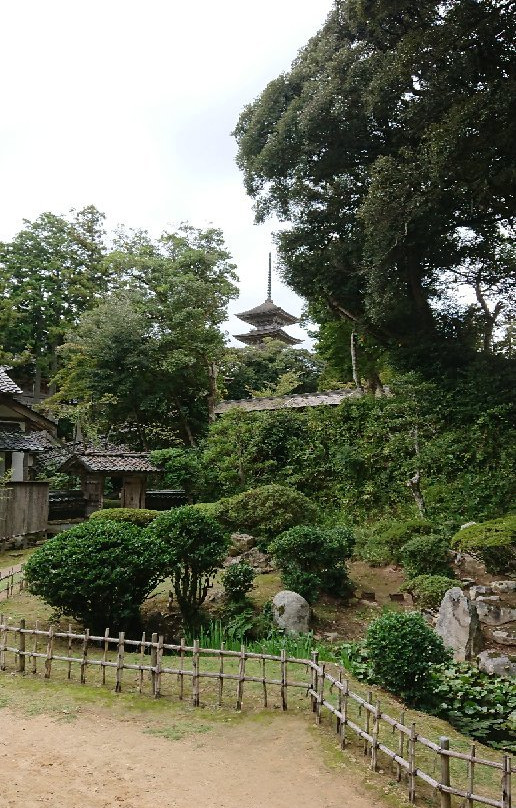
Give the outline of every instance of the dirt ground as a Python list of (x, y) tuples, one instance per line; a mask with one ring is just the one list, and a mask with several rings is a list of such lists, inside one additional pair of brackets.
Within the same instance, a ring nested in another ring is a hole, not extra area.
[(380, 803), (366, 793), (357, 782), (350, 782), (350, 774), (325, 766), (320, 745), (304, 721), (296, 717), (282, 716), (265, 723), (243, 721), (236, 726), (218, 725), (193, 729), (192, 734), (170, 731), (166, 737), (153, 735), (133, 723), (101, 716), (80, 715), (70, 724), (46, 715), (27, 717), (3, 708), (0, 712), (0, 768), (3, 772), (0, 799), (1, 808), (34, 808), (47, 805), (56, 808), (114, 808), (184, 808), (191, 806), (206, 808), (317, 808), (380, 808)]

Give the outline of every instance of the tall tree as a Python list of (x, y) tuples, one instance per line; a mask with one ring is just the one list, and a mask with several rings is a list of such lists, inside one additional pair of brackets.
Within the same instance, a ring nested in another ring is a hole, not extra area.
[[(442, 274), (468, 259), (467, 245), (480, 237), (493, 245), (500, 226), (511, 235), (516, 191), (513, 168), (516, 137), (512, 101), (515, 95), (515, 65), (513, 43), (516, 37), (516, 20), (510, 0), (337, 0), (324, 26), (299, 54), (290, 71), (271, 82), (258, 99), (245, 108), (234, 131), (239, 147), (238, 158), (248, 192), (255, 200), (258, 220), (274, 213), (291, 225), (277, 235), (286, 280), (295, 290), (395, 352), (426, 357), (435, 345), (457, 343), (462, 353), (471, 348), (469, 330), (461, 330), (461, 341), (444, 316)], [(504, 277), (507, 268), (498, 267), (498, 277)]]

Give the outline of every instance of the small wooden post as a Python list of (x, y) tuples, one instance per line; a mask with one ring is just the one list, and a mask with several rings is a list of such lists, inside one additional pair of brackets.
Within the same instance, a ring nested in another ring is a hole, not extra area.
[[(370, 731), (370, 711), (366, 707), (365, 712), (365, 730), (369, 735)], [(364, 741), (364, 755), (367, 756), (369, 752), (369, 743), (366, 738)], [(373, 691), (369, 690), (367, 696), (367, 701), (369, 705), (372, 704), (372, 692)]]
[(236, 707), (237, 711), (241, 711), (242, 707), (243, 696), (243, 692), (245, 677), (245, 667), (246, 659), (245, 646), (241, 644), (241, 649), (239, 663), (239, 668), (237, 688), (237, 698)]
[(159, 636), (156, 659), (156, 669), (155, 688), (154, 697), (158, 699), (161, 695), (161, 674), (164, 639), (163, 635)]
[(343, 680), (342, 667), (339, 667), (339, 683), (340, 687), (338, 687), (338, 711), (340, 715), (336, 717), (336, 733), (340, 735), (341, 717), (342, 714), (343, 696), (342, 684)]
[(33, 637), (33, 642), (32, 665), (32, 673), (35, 674), (37, 673), (37, 658), (36, 654), (38, 650), (38, 636), (37, 632), (39, 629), (39, 622), (37, 619), (35, 622), (35, 629)]
[(89, 636), (90, 632), (89, 629), (85, 629), (84, 633), (82, 653), (82, 657), (80, 665), (80, 680), (81, 684), (85, 684), (86, 680), (86, 671), (88, 650)]
[(505, 752), (503, 759), (502, 789), (502, 808), (511, 808), (511, 756)]
[[(440, 754), (440, 769), (441, 785), (449, 787), (450, 785), (450, 757), (442, 752)], [(451, 808), (451, 795), (443, 791), (440, 791), (440, 804), (441, 808)], [(440, 748), (445, 751), (449, 750), (450, 746), (449, 738), (445, 736), (440, 736)]]
[(193, 645), (192, 666), (193, 670), (192, 685), (192, 703), (195, 707), (199, 706), (200, 701), (199, 684), (199, 641), (194, 639)]
[(51, 624), (49, 627), (46, 653), (45, 666), (45, 671), (44, 678), (49, 679), (51, 675), (51, 668), (53, 655), (54, 633), (54, 628)]
[(140, 670), (138, 671), (137, 680), (138, 691), (141, 695), (142, 692), (144, 675), (143, 666), (145, 662), (145, 639), (146, 635), (143, 631), (140, 646)]
[(21, 618), (19, 622), (19, 628), (18, 632), (19, 636), (19, 643), (18, 660), (17, 669), (19, 673), (25, 673), (25, 661), (26, 639), (26, 635), (22, 632), (25, 628), (25, 619)]
[(281, 653), (281, 690), (282, 710), (285, 711), (287, 710), (287, 673), (286, 650), (282, 648)]
[(0, 614), (1, 635), (0, 636), (0, 671), (5, 671), (6, 667), (6, 653), (5, 649), (7, 644), (7, 634), (6, 625), (4, 622), (4, 615)]
[(347, 723), (348, 705), (349, 687), (349, 683), (348, 679), (345, 679), (344, 684), (343, 703), (342, 718), (340, 726), (340, 743), (341, 749), (344, 749), (346, 745), (346, 731)]
[[(468, 790), (471, 796), (474, 792), (474, 773), (475, 763), (474, 761), (476, 753), (476, 745), (472, 743), (471, 750), (471, 759), (468, 765)], [(474, 801), (470, 796), (467, 800), (468, 808), (474, 808)]]
[(373, 729), (372, 733), (373, 739), (371, 750), (371, 766), (372, 770), (376, 772), (378, 767), (377, 762), (378, 742), (380, 719), (381, 712), (380, 707), (379, 701), (377, 701), (375, 707), (373, 719)]
[[(68, 644), (67, 642), (68, 657), (71, 658), (72, 656), (72, 626), (70, 623), (68, 626)], [(72, 663), (73, 662), (69, 661), (67, 667), (67, 678), (71, 680)], [(82, 674), (82, 669), (81, 672)]]
[(325, 665), (323, 662), (321, 673), (318, 677), (319, 682), (317, 703), (316, 716), (316, 722), (318, 725), (321, 724), (321, 713), (324, 697), (325, 675)]
[(151, 640), (150, 660), (151, 670), (150, 674), (151, 678), (151, 690), (153, 697), (156, 692), (156, 676), (157, 654), (157, 647), (158, 637), (157, 633), (152, 633)]
[(179, 696), (180, 700), (183, 700), (184, 692), (184, 683), (183, 681), (184, 677), (182, 672), (184, 667), (184, 663), (185, 651), (184, 652), (185, 644), (185, 638), (183, 637), (180, 642), (180, 654), (179, 667), (178, 680), (180, 688)]
[(264, 657), (262, 659), (262, 682), (263, 690), (264, 704), (264, 708), (267, 708), (268, 704), (267, 688), (266, 681), (266, 661)]
[(223, 686), (224, 678), (223, 680), (224, 666), (224, 658), (225, 642), (222, 640), (219, 655), (219, 669), (218, 692), (218, 703), (220, 707), (222, 705), (223, 695)]
[[(404, 751), (404, 741), (405, 737), (404, 732), (400, 730), (399, 746), (398, 753), (399, 757), (403, 759)], [(402, 776), (402, 768), (401, 764), (397, 763), (397, 772), (396, 776), (397, 782), (401, 782)], [(405, 713), (406, 712), (402, 711), (400, 717), (400, 724), (404, 726), (405, 724)]]
[(125, 632), (119, 632), (119, 635), (117, 651), (116, 683), (115, 688), (115, 692), (121, 692), (122, 686), (122, 679), (124, 663), (125, 647)]
[(409, 767), (408, 771), (409, 787), (409, 803), (413, 804), (415, 801), (415, 781), (416, 777), (415, 772), (416, 771), (415, 758), (416, 734), (415, 723), (412, 723), (410, 733), (408, 747), (408, 761)]
[(102, 684), (105, 685), (106, 681), (106, 664), (108, 655), (109, 647), (109, 636), (110, 632), (109, 628), (106, 628), (104, 634), (104, 645), (102, 663)]
[[(319, 656), (318, 651), (311, 651), (311, 660), (312, 664), (311, 671), (311, 689), (314, 693), (318, 693), (318, 674), (317, 669), (313, 666), (318, 666), (318, 658)], [(312, 711), (316, 713), (317, 705), (317, 697), (314, 695), (311, 696), (312, 706)]]

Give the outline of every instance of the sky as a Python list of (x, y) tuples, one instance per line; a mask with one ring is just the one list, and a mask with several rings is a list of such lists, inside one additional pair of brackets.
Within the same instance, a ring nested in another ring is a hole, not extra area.
[[(245, 328), (233, 315), (265, 300), (268, 259), (275, 222), (255, 226), (251, 201), (245, 194), (241, 175), (235, 163), (236, 143), (230, 134), (243, 107), (259, 95), (269, 81), (288, 68), (299, 50), (322, 25), (332, 5), (331, 0), (264, 0), (253, 4), (237, 0), (145, 0), (18, 0), (0, 4), (0, 69), (3, 80), (0, 91), (0, 239), (9, 240), (21, 229), (23, 218), (35, 219), (43, 210), (61, 214), (91, 203), (106, 214), (109, 229), (120, 223), (148, 229), (154, 236), (186, 220), (198, 228), (211, 224), (222, 229), (240, 278), (240, 298), (230, 304), (230, 318), (224, 327), (231, 335)], [(304, 303), (273, 275), (273, 301), (298, 316)], [(293, 336), (307, 339), (298, 325), (288, 329)]]

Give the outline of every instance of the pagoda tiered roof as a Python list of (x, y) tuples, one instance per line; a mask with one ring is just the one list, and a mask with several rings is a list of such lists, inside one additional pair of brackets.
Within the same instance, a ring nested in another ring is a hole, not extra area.
[(291, 325), (299, 322), (300, 319), (288, 313), (283, 309), (275, 304), (269, 297), (263, 303), (251, 309), (236, 315), (239, 319), (252, 325), (257, 326), (270, 321), (273, 321), (279, 325)]

